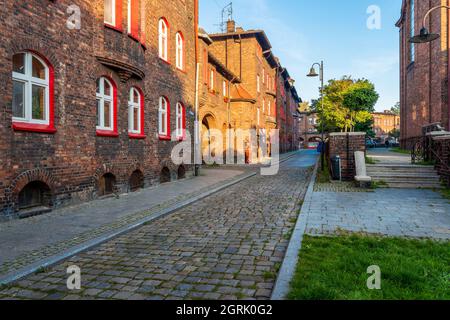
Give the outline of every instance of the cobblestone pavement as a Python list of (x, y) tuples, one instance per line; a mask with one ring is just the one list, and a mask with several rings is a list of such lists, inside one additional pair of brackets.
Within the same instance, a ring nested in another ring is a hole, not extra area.
[(441, 240), (450, 240), (450, 203), (438, 193), (431, 190), (385, 189), (378, 189), (373, 192), (356, 193), (352, 192), (347, 193), (339, 192), (314, 192), (308, 213), (309, 214), (306, 231), (310, 235), (324, 235), (335, 234), (343, 231), (416, 238), (429, 238)]
[(121, 195), (119, 199), (113, 198), (98, 200), (84, 204), (55, 210), (51, 213), (22, 220), (15, 220), (0, 224), (0, 275), (16, 270), (51, 256), (59, 254), (76, 246), (129, 225), (156, 214), (163, 209), (237, 179), (246, 175), (251, 170), (209, 169), (203, 169), (201, 177), (183, 180), (125, 195)]
[[(306, 169), (300, 155), (286, 162), (278, 175), (266, 177), (258, 175), (185, 208), (171, 215), (151, 223), (89, 251), (78, 255), (52, 268), (39, 272), (0, 290), (0, 298), (36, 299), (266, 299), (270, 297), (278, 269), (283, 259), (300, 207), (312, 169)], [(78, 291), (68, 291), (66, 268), (72, 265), (80, 266), (82, 275), (82, 289)], [(309, 159), (309, 166), (316, 160), (315, 156)]]

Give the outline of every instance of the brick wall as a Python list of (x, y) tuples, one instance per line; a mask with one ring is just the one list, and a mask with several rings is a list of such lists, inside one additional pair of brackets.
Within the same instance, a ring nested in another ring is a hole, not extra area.
[(335, 156), (340, 156), (341, 160), (341, 164), (342, 180), (346, 181), (350, 181), (354, 180), (356, 173), (354, 152), (359, 151), (366, 151), (365, 143), (366, 133), (331, 133), (329, 139), (329, 155), (331, 160)]
[[(106, 173), (112, 173), (116, 178), (118, 192), (128, 192), (130, 175), (136, 170), (143, 172), (145, 187), (159, 183), (161, 169), (167, 166), (171, 171), (172, 178), (176, 178), (178, 168), (170, 161), (170, 154), (175, 142), (158, 140), (158, 101), (160, 96), (165, 95), (171, 103), (171, 130), (175, 131), (175, 105), (179, 101), (186, 105), (187, 129), (193, 132), (193, 118), (190, 112), (194, 106), (195, 65), (194, 0), (146, 1), (145, 47), (127, 35), (126, 5), (123, 6), (122, 32), (105, 27), (103, 21), (103, 0), (64, 0), (60, 1), (35, 0), (3, 2), (0, 17), (2, 24), (0, 31), (0, 99), (0, 204), (1, 218), (15, 216), (17, 210), (18, 194), (25, 185), (36, 180), (44, 182), (51, 190), (54, 207), (91, 200), (98, 196), (99, 177)], [(56, 133), (52, 134), (12, 130), (12, 58), (14, 54), (29, 50), (38, 52), (49, 60), (55, 71), (54, 96)], [(117, 84), (118, 108), (118, 137), (101, 137), (96, 134), (96, 80), (102, 76), (108, 76)], [(145, 98), (145, 139), (131, 139), (128, 134), (128, 92), (133, 85), (141, 88)], [(164, 16), (170, 24), (169, 39), (169, 64), (158, 58), (158, 19)], [(175, 69), (175, 35), (180, 30), (185, 39), (185, 71)], [(81, 10), (81, 30), (71, 30), (66, 27), (68, 5), (78, 5)], [(133, 75), (129, 78), (119, 72), (122, 66), (143, 74), (143, 78)], [(99, 58), (112, 62), (112, 66), (100, 62)]]
[(433, 148), (435, 152), (439, 155), (440, 159), (436, 163), (436, 168), (443, 181), (447, 187), (450, 187), (450, 136), (440, 136), (442, 137), (437, 137), (433, 139)]
[[(439, 122), (450, 131), (450, 112), (448, 104), (448, 61), (449, 56), (448, 45), (449, 11), (443, 8), (432, 13), (426, 26), (431, 33), (441, 33), (441, 39), (428, 44), (414, 44), (415, 50), (414, 62), (410, 57), (410, 45), (408, 41), (411, 33), (410, 22), (410, 0), (405, 0), (401, 18), (397, 25), (400, 30), (400, 94), (401, 116), (401, 139), (403, 147), (407, 147), (406, 139), (422, 135), (422, 126), (432, 123)], [(419, 33), (425, 13), (432, 7), (440, 5), (450, 5), (450, 0), (431, 0), (427, 1), (415, 0), (415, 34)]]

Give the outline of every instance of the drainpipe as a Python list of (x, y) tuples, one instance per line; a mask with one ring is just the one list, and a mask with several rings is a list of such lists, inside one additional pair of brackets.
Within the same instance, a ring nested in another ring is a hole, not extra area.
[[(447, 74), (448, 89), (447, 94), (447, 101), (448, 121), (448, 131), (450, 131), (450, 51), (450, 20), (449, 22), (450, 18), (449, 10), (445, 10), (447, 11), (447, 28), (448, 26), (447, 35), (447, 65), (448, 69)], [(450, 6), (450, 1), (448, 0), (447, 1), (447, 6)]]
[(194, 175), (199, 177), (200, 161), (200, 156), (199, 158), (200, 151), (199, 114), (199, 74), (200, 70), (199, 57), (199, 47), (198, 34), (199, 12), (199, 0), (195, 0), (194, 5), (194, 23), (195, 45), (195, 62), (196, 68), (195, 75), (196, 79), (195, 84), (195, 109), (194, 134), (195, 138), (194, 155), (194, 162), (195, 170)]

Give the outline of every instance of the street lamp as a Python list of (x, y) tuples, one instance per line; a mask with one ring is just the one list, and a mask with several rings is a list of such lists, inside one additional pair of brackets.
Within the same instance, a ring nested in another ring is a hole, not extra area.
[(450, 9), (450, 7), (449, 6), (441, 5), (442, 6), (437, 6), (430, 9), (425, 15), (423, 19), (422, 27), (419, 35), (416, 35), (409, 39), (410, 44), (411, 43), (427, 43), (431, 42), (440, 38), (440, 34), (438, 34), (430, 33), (426, 27), (425, 26), (427, 20), (430, 14), (434, 11), (438, 9), (445, 8)]
[[(324, 171), (325, 169), (325, 144), (324, 123), (324, 93), (324, 64), (322, 60), (321, 63), (314, 63), (311, 68), (309, 74), (306, 76), (311, 77), (316, 77), (320, 76), (321, 86), (320, 91), (322, 108), (321, 109), (321, 135), (322, 139), (321, 154), (321, 170)], [(319, 75), (316, 71), (315, 66), (318, 66), (320, 69)]]

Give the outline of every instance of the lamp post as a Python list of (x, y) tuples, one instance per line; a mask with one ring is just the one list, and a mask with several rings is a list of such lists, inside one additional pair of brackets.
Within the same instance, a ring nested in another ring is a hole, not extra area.
[[(324, 112), (324, 64), (322, 60), (320, 63), (314, 63), (311, 68), (310, 73), (306, 76), (311, 77), (315, 77), (320, 76), (321, 86), (320, 92), (321, 98), (321, 102), (322, 106), (321, 111), (321, 137), (322, 141), (321, 152), (321, 170), (324, 171), (325, 169), (325, 144), (324, 123), (324, 116), (323, 118)], [(315, 66), (319, 66), (320, 70), (319, 75), (316, 71)]]
[(440, 5), (440, 6), (436, 6), (427, 11), (423, 19), (422, 27), (419, 35), (416, 35), (409, 39), (410, 44), (411, 43), (427, 43), (431, 42), (440, 38), (440, 34), (438, 34), (430, 33), (428, 29), (425, 26), (425, 25), (430, 14), (434, 11), (442, 8), (446, 8), (450, 10), (450, 6)]

